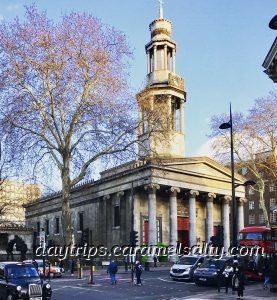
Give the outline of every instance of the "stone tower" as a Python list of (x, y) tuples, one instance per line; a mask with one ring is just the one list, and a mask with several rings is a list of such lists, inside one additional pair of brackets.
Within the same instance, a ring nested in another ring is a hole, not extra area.
[[(176, 44), (172, 38), (172, 23), (163, 17), (163, 10), (162, 3), (160, 0), (159, 17), (152, 22), (149, 26), (151, 33), (151, 40), (145, 47), (147, 58), (147, 83), (145, 89), (136, 95), (140, 113), (139, 120), (140, 118), (139, 138), (141, 142), (139, 149), (139, 157), (158, 155), (160, 157), (184, 157), (185, 153), (184, 113), (184, 103), (186, 99), (186, 94), (184, 88), (184, 80), (176, 74), (176, 70), (175, 66), (176, 62), (175, 58), (176, 54)], [(154, 122), (160, 114), (166, 116), (166, 122), (158, 121)], [(166, 125), (159, 131), (158, 122)], [(151, 137), (146, 140), (146, 136)], [(155, 129), (151, 130), (152, 125)]]

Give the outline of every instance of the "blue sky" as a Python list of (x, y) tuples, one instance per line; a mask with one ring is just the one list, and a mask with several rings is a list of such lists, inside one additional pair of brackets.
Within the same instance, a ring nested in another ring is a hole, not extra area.
[[(265, 95), (277, 86), (263, 73), (262, 63), (275, 37), (277, 32), (269, 29), (268, 24), (270, 20), (277, 12), (277, 0), (164, 0), (164, 14), (166, 18), (173, 22), (173, 35), (177, 45), (177, 73), (185, 79), (187, 98), (185, 117), (186, 135), (186, 156), (193, 156), (203, 152), (209, 130), (208, 121), (211, 116), (218, 113), (227, 112), (230, 100), (234, 110), (245, 111), (253, 105), (255, 99)], [(138, 91), (146, 75), (146, 61), (144, 46), (150, 39), (149, 24), (158, 14), (158, 0), (152, 0), (58, 0), (40, 0), (36, 1), (20, 0), (0, 0), (0, 20), (4, 18), (10, 20), (16, 15), (22, 16), (24, 12), (24, 4), (36, 3), (39, 8), (46, 10), (51, 18), (58, 19), (62, 12), (75, 11), (84, 11), (89, 12), (98, 17), (105, 23), (112, 25), (126, 33), (134, 50), (134, 57), (131, 70), (132, 86)]]

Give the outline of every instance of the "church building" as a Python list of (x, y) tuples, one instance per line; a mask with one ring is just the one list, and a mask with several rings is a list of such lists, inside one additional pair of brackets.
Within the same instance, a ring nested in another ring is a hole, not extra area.
[[(153, 110), (159, 111), (165, 107), (168, 117), (168, 143), (161, 143), (157, 133), (151, 136), (147, 147), (159, 155), (159, 160), (144, 160), (139, 158), (144, 154), (145, 148), (139, 148), (138, 159), (102, 172), (99, 180), (86, 183), (73, 188), (71, 198), (71, 205), (75, 242), (79, 243), (83, 230), (88, 229), (90, 244), (108, 246), (129, 244), (130, 238), (130, 231), (134, 230), (138, 232), (140, 245), (162, 243), (168, 245), (176, 245), (177, 241), (185, 245), (193, 245), (205, 241), (210, 241), (210, 237), (214, 235), (216, 226), (224, 225), (224, 246), (228, 248), (230, 244), (230, 229), (231, 175), (230, 170), (217, 162), (207, 157), (185, 157), (185, 139), (184, 116), (186, 97), (184, 79), (176, 74), (177, 55), (177, 46), (172, 37), (172, 23), (163, 17), (163, 8), (160, 4), (159, 16), (150, 25), (151, 40), (145, 45), (147, 66), (147, 85), (137, 96), (141, 124), (139, 134), (142, 139), (148, 127), (144, 109), (146, 103)], [(26, 205), (26, 215), (28, 227), (33, 227), (36, 232), (44, 228), (48, 242), (59, 244), (61, 240), (61, 194), (57, 193)], [(238, 230), (244, 226), (244, 217), (243, 206), (246, 201), (244, 187), (240, 186), (236, 190)], [(245, 179), (238, 174), (234, 174), (236, 183), (243, 184)]]

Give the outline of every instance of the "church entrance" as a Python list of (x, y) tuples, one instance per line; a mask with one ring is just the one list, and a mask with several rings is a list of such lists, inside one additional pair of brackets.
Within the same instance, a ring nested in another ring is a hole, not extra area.
[(178, 243), (180, 243), (182, 244), (182, 248), (186, 246), (189, 246), (189, 218), (187, 217), (177, 217), (177, 221), (178, 235)]

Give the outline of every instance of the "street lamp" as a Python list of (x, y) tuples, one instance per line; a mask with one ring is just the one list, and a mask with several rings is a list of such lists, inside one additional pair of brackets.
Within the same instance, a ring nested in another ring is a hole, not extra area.
[(246, 181), (242, 184), (236, 184), (235, 187), (236, 188), (239, 186), (246, 186), (244, 187), (249, 186), (253, 186), (257, 183), (253, 180), (248, 180)]
[(256, 182), (252, 180), (248, 180), (242, 184), (239, 184), (235, 185), (234, 172), (234, 159), (233, 138), (233, 128), (232, 115), (231, 102), (230, 105), (230, 118), (229, 122), (225, 123), (222, 123), (219, 127), (219, 129), (225, 130), (226, 129), (230, 129), (231, 141), (231, 174), (232, 194), (232, 220), (233, 230), (232, 243), (234, 247), (237, 245), (237, 228), (236, 211), (237, 205), (235, 197), (235, 188), (242, 185), (243, 186), (252, 186), (256, 184)]
[(222, 123), (219, 127), (219, 129), (229, 129), (230, 127), (231, 143), (231, 174), (232, 194), (232, 221), (233, 229), (232, 244), (234, 248), (237, 244), (237, 236), (236, 207), (237, 207), (235, 197), (235, 191), (234, 172), (234, 158), (233, 139), (233, 126), (232, 117), (231, 102), (230, 105), (230, 118), (229, 122), (225, 123)]

